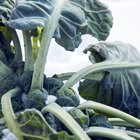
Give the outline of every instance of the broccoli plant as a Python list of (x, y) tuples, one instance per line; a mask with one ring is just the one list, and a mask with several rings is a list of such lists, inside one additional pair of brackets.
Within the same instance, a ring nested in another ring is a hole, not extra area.
[[(140, 139), (140, 110), (140, 96), (139, 89), (140, 55), (132, 45), (120, 42), (107, 42), (105, 41), (109, 34), (113, 24), (113, 20), (112, 13), (105, 4), (97, 0), (19, 0), (15, 1), (11, 0), (0, 0), (0, 96), (1, 100), (0, 121), (0, 135), (1, 139), (7, 139), (30, 140), (34, 139), (39, 140), (106, 140), (114, 139), (121, 140), (136, 140)], [(84, 53), (90, 52), (89, 60), (91, 61), (91, 65), (82, 69), (76, 73), (71, 72), (49, 77), (44, 72), (44, 68), (47, 67), (47, 56), (52, 38), (67, 51), (73, 51), (79, 46), (82, 41), (81, 35), (89, 34), (100, 41), (98, 43), (85, 47)], [(79, 81), (78, 91), (73, 90), (73, 86)], [(84, 103), (80, 103), (80, 96), (86, 99)], [(22, 35), (17, 34), (17, 29), (22, 31)], [(21, 45), (20, 38), (23, 38), (24, 46)], [(25, 54), (21, 51), (23, 47)], [(24, 55), (25, 60), (22, 59)]]

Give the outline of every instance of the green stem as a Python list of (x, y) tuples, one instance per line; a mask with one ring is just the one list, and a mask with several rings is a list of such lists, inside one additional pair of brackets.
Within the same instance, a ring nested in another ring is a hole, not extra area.
[(59, 17), (60, 19), (61, 10), (66, 0), (58, 0), (56, 4), (54, 5), (56, 5), (52, 14), (47, 22), (45, 28), (44, 26), (44, 30), (42, 39), (38, 54), (35, 64), (34, 69), (33, 77), (32, 82), (31, 89), (40, 89), (40, 91), (43, 87), (43, 81), (44, 77), (43, 79), (45, 65), (46, 61), (46, 59), (48, 52), (51, 40), (54, 34), (54, 32), (58, 23)]
[(109, 106), (93, 101), (87, 101), (78, 106), (78, 108), (82, 109), (91, 108), (96, 111), (99, 112), (101, 112), (115, 117), (120, 118), (131, 124), (132, 124), (138, 127), (139, 129), (140, 127), (140, 120), (124, 112)]
[(43, 108), (41, 112), (43, 113), (50, 112), (54, 115), (73, 133), (78, 139), (79, 140), (90, 140), (90, 139), (86, 133), (84, 131), (79, 125), (71, 116), (69, 113), (68, 113), (61, 107), (55, 103), (51, 103), (53, 104), (50, 104), (47, 106)]
[(129, 136), (133, 137), (137, 140), (140, 140), (140, 134), (139, 134), (135, 132), (129, 131), (125, 131)]
[(108, 118), (109, 122), (114, 126), (126, 127), (137, 128), (138, 128), (138, 127), (127, 122), (119, 118)]
[(81, 79), (87, 75), (91, 73), (96, 73), (104, 71), (114, 70), (115, 68), (115, 70), (120, 69), (129, 69), (140, 68), (140, 64), (138, 63), (117, 63), (107, 62), (109, 63), (105, 62), (101, 62), (101, 63), (94, 64), (86, 67), (82, 69), (78, 72), (71, 76), (66, 82), (59, 90), (59, 92), (63, 91), (66, 88), (72, 87)]
[[(91, 74), (87, 75), (84, 77), (83, 78), (88, 80), (92, 80), (101, 81), (104, 75), (103, 71), (102, 73), (96, 73), (96, 76), (95, 74)], [(75, 74), (77, 73), (75, 72), (67, 72), (69, 73), (56, 74), (52, 76), (55, 77), (64, 81), (69, 79), (69, 78)]]
[(2, 107), (2, 111), (8, 126), (8, 127), (11, 131), (12, 132), (14, 133), (18, 140), (23, 140), (23, 138), (20, 132), (20, 128), (17, 122), (16, 121), (16, 117), (13, 111), (11, 102), (11, 98), (15, 96), (20, 93), (21, 93), (21, 88), (17, 88), (10, 90), (10, 91), (3, 95), (1, 101)]
[(121, 130), (117, 130), (108, 128), (100, 127), (91, 127), (87, 130), (87, 134), (90, 136), (99, 136), (109, 138), (115, 140), (136, 140), (134, 138), (129, 136)]
[(28, 30), (24, 30), (26, 31), (23, 31), (24, 44), (25, 54), (25, 62), (24, 71), (33, 71), (34, 67), (34, 62), (33, 58), (32, 47), (31, 38)]
[(15, 63), (23, 61), (22, 60), (22, 51), (21, 46), (17, 33), (15, 29), (11, 28), (9, 28), (11, 32), (14, 45), (15, 50), (15, 54), (14, 61)]

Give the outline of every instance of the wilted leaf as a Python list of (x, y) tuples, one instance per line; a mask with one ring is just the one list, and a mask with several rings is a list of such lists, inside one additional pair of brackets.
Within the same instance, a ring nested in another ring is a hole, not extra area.
[[(139, 86), (140, 76), (140, 68), (136, 68), (120, 69), (116, 67), (116, 69), (111, 70), (103, 70), (104, 75), (103, 79), (99, 82), (100, 81), (88, 81), (86, 80), (81, 84), (79, 89), (85, 89), (83, 90), (85, 91), (81, 90), (83, 94), (79, 93), (83, 96), (88, 99), (89, 99), (88, 94), (86, 95), (87, 92), (90, 91), (91, 94), (96, 94), (90, 96), (95, 97), (97, 98), (90, 98), (92, 99), (114, 107), (124, 111), (136, 117), (140, 118), (140, 111), (139, 113), (140, 107), (140, 90)], [(129, 66), (129, 63), (138, 63), (139, 65), (140, 59), (140, 55), (138, 51), (132, 46), (130, 44), (126, 44), (121, 42), (101, 42), (91, 46), (85, 50), (91, 52), (90, 59), (93, 63), (99, 62), (101, 61), (102, 62), (102, 66), (104, 66), (109, 63), (111, 64), (120, 63), (128, 64)], [(87, 87), (85, 87), (86, 83), (89, 83), (88, 87), (90, 87), (88, 91)], [(97, 59), (102, 57), (102, 60), (98, 61), (97, 60)]]

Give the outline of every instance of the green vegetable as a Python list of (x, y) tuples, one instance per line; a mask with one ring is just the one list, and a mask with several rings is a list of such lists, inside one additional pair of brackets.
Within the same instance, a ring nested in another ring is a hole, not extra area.
[[(104, 75), (100, 81), (90, 80), (86, 80), (83, 82), (81, 82), (79, 89), (81, 95), (82, 97), (82, 94), (85, 99), (89, 99), (103, 103), (119, 109), (124, 111), (134, 116), (139, 118), (140, 116), (140, 112), (137, 110), (140, 110), (140, 101), (139, 86), (138, 82), (140, 78), (139, 77), (140, 68), (139, 67), (134, 69), (127, 67), (129, 68), (119, 69), (117, 66), (116, 69), (111, 69), (111, 67), (106, 70), (101, 70), (101, 71)], [(131, 45), (120, 42), (100, 42), (100, 43), (90, 46), (85, 50), (91, 52), (90, 57), (89, 57), (92, 63), (101, 62), (103, 66), (104, 66), (109, 63), (127, 63), (128, 66), (130, 62), (131, 63), (135, 63), (139, 64), (140, 56), (139, 52)], [(100, 59), (102, 56), (102, 61), (98, 61), (99, 57)], [(96, 58), (95, 56), (94, 54), (96, 54)], [(95, 75), (96, 77), (96, 72)], [(86, 88), (83, 87), (88, 87)]]
[(57, 92), (63, 85), (64, 84), (63, 81), (60, 80), (56, 78), (50, 77), (44, 77), (44, 83), (43, 87), (47, 90), (50, 95), (52, 95), (57, 96)]
[[(3, 129), (9, 130), (18, 140), (63, 140), (87, 140), (94, 139), (101, 140), (106, 135), (107, 138), (127, 140), (134, 140), (134, 138), (138, 138), (138, 132), (127, 131), (122, 133), (115, 133), (114, 127), (115, 123), (110, 123), (111, 121), (106, 114), (124, 119), (118, 123), (121, 126), (125, 126), (128, 130), (128, 127), (132, 126), (139, 129), (140, 125), (139, 114), (140, 105), (138, 82), (140, 78), (139, 73), (140, 64), (137, 62), (140, 58), (138, 53), (134, 49), (128, 45), (118, 42), (115, 45), (107, 42), (101, 42), (94, 46), (89, 47), (84, 51), (91, 51), (90, 59), (93, 64), (83, 69), (76, 73), (71, 72), (67, 74), (63, 74), (56, 77), (48, 77), (44, 73), (49, 47), (53, 37), (56, 42), (66, 50), (73, 51), (78, 48), (82, 40), (82, 35), (88, 34), (94, 37), (98, 40), (106, 40), (112, 27), (113, 19), (111, 12), (106, 5), (97, 0), (19, 0), (15, 1), (11, 0), (0, 0), (0, 93), (1, 101), (0, 112), (0, 137), (5, 140)], [(79, 89), (80, 93), (85, 99), (96, 100), (123, 110), (129, 114), (123, 112), (112, 107), (101, 104), (96, 102), (90, 101), (80, 104), (80, 98), (76, 90), (73, 90), (73, 86), (80, 80), (80, 85)], [(53, 94), (57, 98), (55, 102), (47, 104), (51, 98)], [(21, 39), (24, 43), (24, 54), (22, 50)], [(22, 34), (17, 34), (16, 29), (22, 30)], [(63, 108), (69, 108), (69, 107), (74, 109), (67, 111)]]
[(75, 91), (74, 90), (69, 88), (70, 89), (66, 89), (62, 92), (57, 92), (56, 97), (57, 95), (57, 98), (56, 103), (57, 103), (61, 106), (71, 106), (75, 107), (79, 105), (80, 101), (80, 100)]
[(81, 127), (85, 130), (88, 128), (89, 124), (89, 117), (83, 113), (80, 109), (75, 108), (69, 111), (69, 112), (72, 117), (78, 122), (78, 125), (79, 123)]

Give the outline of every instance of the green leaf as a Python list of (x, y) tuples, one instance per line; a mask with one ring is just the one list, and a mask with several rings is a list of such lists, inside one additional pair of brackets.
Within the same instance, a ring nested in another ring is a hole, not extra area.
[(90, 118), (90, 126), (95, 126), (102, 127), (113, 128), (111, 124), (108, 120), (106, 116), (101, 115), (97, 115)]
[(50, 137), (48, 136), (55, 132), (49, 125), (45, 120), (41, 113), (38, 110), (34, 109), (27, 109), (22, 112), (21, 111), (17, 117), (17, 121), (20, 126), (20, 129), (21, 133), (25, 139), (30, 140), (36, 139), (37, 140), (51, 140), (47, 137)]
[[(81, 35), (85, 34), (89, 34), (95, 37), (99, 40), (104, 40), (108, 37), (110, 30), (112, 26), (112, 17), (111, 12), (106, 5), (103, 4), (97, 0), (62, 0), (63, 5), (60, 13), (56, 18), (58, 18), (58, 23), (51, 23), (57, 25), (55, 30), (54, 37), (57, 43), (62, 46), (67, 50), (73, 51), (74, 49), (78, 47), (82, 40)], [(25, 30), (30, 29), (34, 29), (38, 26), (44, 26), (46, 25), (54, 10), (55, 9), (60, 8), (58, 4), (57, 3), (58, 0), (26, 0), (22, 1), (18, 1), (17, 3), (11, 11), (11, 17), (5, 22), (4, 23), (14, 28)]]
[(101, 83), (93, 80), (84, 80), (82, 83), (82, 80), (79, 84), (78, 90), (81, 97), (82, 97), (87, 100), (91, 100), (96, 101), (98, 100), (98, 95), (100, 84)]
[(47, 106), (43, 108), (41, 112), (44, 114), (48, 112), (52, 113), (54, 115), (68, 128), (74, 135), (75, 137), (76, 135), (77, 139), (82, 140), (86, 140), (84, 139), (89, 140), (90, 138), (85, 133), (83, 130), (71, 116), (71, 115), (67, 113), (64, 109), (55, 103), (52, 103)]
[[(140, 111), (139, 113), (140, 107), (140, 100), (139, 83), (138, 85), (140, 78), (140, 68), (127, 68), (121, 69), (116, 65), (116, 69), (112, 69), (102, 70), (103, 74), (104, 72), (104, 76), (100, 81), (90, 80), (92, 81), (86, 80), (80, 84), (79, 90), (81, 96), (85, 97), (85, 99), (89, 99), (91, 96), (91, 100), (97, 101), (111, 106), (126, 112), (136, 117), (140, 118)], [(139, 64), (140, 59), (140, 55), (138, 51), (131, 45), (120, 42), (101, 42), (94, 45), (89, 46), (85, 51), (90, 51), (91, 53), (89, 59), (90, 57), (91, 62), (95, 63), (98, 62), (102, 62), (100, 63), (105, 69), (105, 65), (111, 63), (109, 64), (115, 65), (115, 63), (125, 63), (128, 65), (131, 63), (135, 63)], [(102, 57), (102, 60), (98, 59)], [(88, 84), (88, 87), (85, 86)]]
[(7, 92), (11, 89), (15, 88), (18, 84), (18, 77), (17, 76), (12, 69), (7, 66), (3, 63), (2, 62), (1, 60), (0, 63), (0, 99), (2, 95)]
[(88, 115), (85, 115), (80, 109), (76, 108), (72, 109), (69, 111), (70, 115), (74, 118), (81, 127), (85, 130), (88, 128), (89, 124), (89, 119)]
[(23, 100), (24, 104), (24, 107), (27, 108), (35, 108), (39, 110), (41, 110), (45, 105), (45, 101), (46, 101), (48, 96), (48, 92), (45, 90), (42, 91), (37, 89), (32, 91), (31, 91), (26, 95), (28, 96), (25, 95)]
[(44, 83), (43, 87), (47, 90), (50, 95), (52, 95), (57, 96), (57, 92), (62, 86), (64, 84), (63, 81), (57, 78), (49, 77), (44, 77)]
[(7, 65), (11, 63), (15, 55), (14, 54), (12, 50), (10, 45), (11, 41), (11, 36), (12, 38), (10, 30), (6, 27), (1, 27), (0, 25), (0, 55), (1, 53), (0, 60), (3, 61), (6, 65), (7, 63)]
[(79, 105), (80, 101), (79, 97), (78, 96), (75, 91), (71, 88), (67, 88), (61, 92), (57, 92), (56, 97), (57, 95), (57, 98), (56, 103), (57, 103), (61, 106), (71, 106), (75, 107)]
[(14, 5), (14, 1), (12, 0), (0, 0), (0, 19), (6, 20), (4, 19), (8, 20), (10, 18), (11, 10), (13, 9)]

